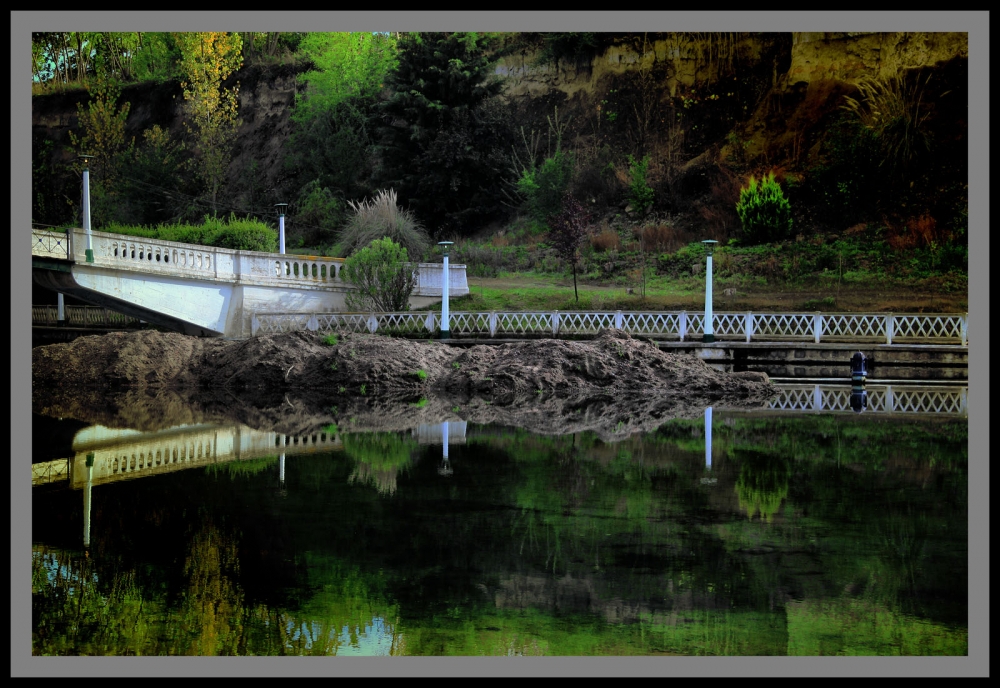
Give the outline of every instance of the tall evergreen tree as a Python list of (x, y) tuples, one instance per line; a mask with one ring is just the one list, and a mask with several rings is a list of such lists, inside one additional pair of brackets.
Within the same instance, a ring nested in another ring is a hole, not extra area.
[(414, 209), (425, 225), (438, 233), (468, 230), (471, 225), (498, 210), (501, 181), (507, 169), (507, 152), (511, 150), (513, 128), (505, 105), (498, 97), (503, 85), (492, 73), (492, 63), (482, 35), (474, 33), (415, 33), (404, 35), (399, 42), (398, 65), (386, 80), (391, 94), (383, 106), (386, 124), (383, 134), (383, 186), (397, 189), (402, 200)]

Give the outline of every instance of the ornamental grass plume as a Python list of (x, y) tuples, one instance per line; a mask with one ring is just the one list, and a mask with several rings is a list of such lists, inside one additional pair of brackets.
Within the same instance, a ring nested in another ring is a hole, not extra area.
[(430, 241), (424, 229), (410, 211), (397, 207), (397, 195), (394, 189), (380, 190), (373, 199), (362, 199), (360, 202), (347, 201), (353, 212), (339, 233), (338, 240), (344, 255), (350, 255), (371, 244), (372, 241), (386, 237), (406, 249), (408, 254), (418, 260), (425, 254), (430, 245)]

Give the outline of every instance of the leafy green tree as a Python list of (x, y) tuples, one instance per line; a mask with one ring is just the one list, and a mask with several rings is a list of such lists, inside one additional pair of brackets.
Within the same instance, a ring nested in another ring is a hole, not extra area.
[(219, 193), (224, 183), (240, 121), (238, 117), (238, 82), (233, 88), (223, 88), (221, 83), (242, 66), (242, 42), (238, 34), (221, 32), (174, 33), (174, 38), (181, 50), (181, 67), (184, 77), (181, 86), (189, 108), (188, 113), (190, 121), (184, 123), (194, 139), (198, 173), (206, 187), (213, 214), (217, 211)]
[(629, 201), (637, 213), (644, 214), (652, 207), (654, 199), (654, 193), (647, 180), (648, 168), (650, 160), (648, 155), (638, 161), (630, 154), (628, 160), (630, 181), (629, 186)]
[(404, 35), (399, 42), (398, 66), (389, 75), (386, 83), (392, 93), (381, 109), (388, 123), (384, 130), (383, 185), (397, 188), (404, 201), (414, 208), (423, 221), (441, 232), (467, 229), (469, 224), (496, 212), (500, 208), (501, 185), (510, 166), (509, 157), (513, 135), (509, 112), (496, 97), (501, 92), (501, 82), (492, 75), (491, 55), (486, 51), (487, 39), (476, 33), (417, 33)]
[(409, 298), (416, 284), (416, 272), (408, 262), (408, 252), (389, 238), (382, 238), (359, 250), (345, 261), (343, 269), (343, 278), (357, 289), (346, 296), (348, 309), (361, 311), (396, 312), (409, 310)]
[[(378, 100), (388, 71), (395, 65), (396, 39), (392, 34), (366, 33), (306, 33), (299, 46), (300, 52), (314, 67), (299, 77), (305, 85), (304, 93), (297, 95), (291, 116), (293, 129), (286, 148), (285, 166), (290, 176), (290, 195), (297, 200), (291, 208), (297, 226), (312, 226), (314, 234), (321, 242), (340, 221), (347, 199), (361, 197), (372, 191), (371, 179), (376, 163), (374, 134)], [(335, 205), (340, 208), (340, 213), (326, 212)]]
[(524, 197), (529, 210), (534, 218), (541, 222), (547, 222), (550, 218), (563, 210), (563, 200), (572, 177), (573, 155), (558, 150), (553, 156), (545, 159), (541, 165), (523, 170), (522, 175), (517, 184), (518, 190)]

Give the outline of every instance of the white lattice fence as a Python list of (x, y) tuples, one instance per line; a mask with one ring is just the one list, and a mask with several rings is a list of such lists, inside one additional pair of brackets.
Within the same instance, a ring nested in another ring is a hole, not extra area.
[[(713, 327), (716, 338), (753, 341), (872, 342), (878, 343), (909, 342), (945, 343), (967, 345), (967, 316), (958, 314), (930, 315), (788, 313), (747, 313), (714, 313)], [(619, 328), (633, 335), (696, 341), (704, 330), (704, 312), (555, 312), (454, 312), (450, 314), (450, 332), (456, 336), (481, 337), (559, 336), (594, 335), (606, 328)], [(441, 327), (440, 312), (418, 313), (407, 312), (375, 314), (302, 314), (272, 313), (255, 315), (254, 333), (282, 332), (297, 329), (367, 332), (418, 336), (436, 331)]]

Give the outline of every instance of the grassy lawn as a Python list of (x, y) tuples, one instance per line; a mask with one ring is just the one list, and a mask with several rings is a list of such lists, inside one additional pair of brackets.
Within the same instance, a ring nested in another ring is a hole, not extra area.
[[(578, 280), (579, 301), (574, 296), (572, 275), (525, 273), (503, 273), (497, 277), (468, 277), (470, 294), (450, 301), (452, 311), (651, 310), (704, 310), (704, 278), (653, 278), (647, 285), (645, 299), (636, 288), (604, 283)], [(734, 311), (779, 312), (812, 311), (835, 312), (919, 312), (948, 313), (967, 312), (968, 292), (944, 293), (933, 284), (909, 284), (898, 281), (816, 279), (799, 285), (769, 284), (762, 280), (717, 279), (713, 281), (713, 307), (718, 312)], [(441, 310), (439, 304), (424, 310)]]

